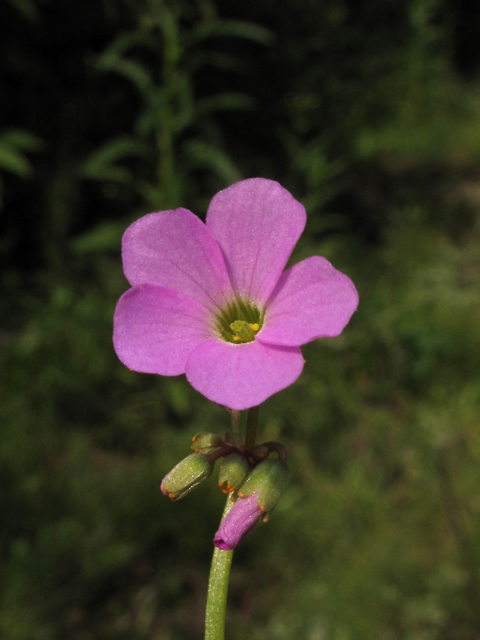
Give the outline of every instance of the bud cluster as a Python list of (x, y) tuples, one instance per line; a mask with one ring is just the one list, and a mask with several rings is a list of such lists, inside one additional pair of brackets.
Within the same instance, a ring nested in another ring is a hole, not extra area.
[[(217, 460), (223, 458), (219, 470), (219, 485), (223, 492), (232, 494), (231, 498), (235, 503), (223, 520), (214, 538), (214, 545), (223, 550), (232, 550), (261, 517), (266, 523), (268, 515), (275, 507), (288, 485), (290, 472), (286, 463), (287, 454), (285, 448), (278, 442), (269, 442), (255, 446), (252, 451), (246, 450), (245, 445), (237, 438), (228, 435), (224, 440), (215, 433), (201, 432), (193, 437), (191, 448), (195, 451), (178, 463), (165, 477), (160, 484), (161, 491), (174, 501), (181, 499), (212, 474)], [(278, 459), (269, 459), (271, 452), (278, 453)]]

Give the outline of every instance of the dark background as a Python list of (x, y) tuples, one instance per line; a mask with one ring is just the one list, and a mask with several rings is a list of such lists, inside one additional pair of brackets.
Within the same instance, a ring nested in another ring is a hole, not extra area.
[(260, 415), (260, 441), (280, 440), (287, 446), (294, 481), (267, 525), (260, 524), (235, 552), (229, 596), (227, 638), (283, 640), (478, 640), (480, 636), (480, 294), (480, 10), (477, 2), (437, 0), (85, 0), (0, 0), (0, 235), (1, 283), (0, 328), (0, 635), (7, 640), (122, 639), (179, 640), (202, 637), (208, 568), (223, 500), (213, 478), (179, 503), (171, 504), (158, 490), (158, 480), (188, 452), (191, 438), (199, 430), (226, 431), (229, 415), (192, 390), (184, 378), (163, 378), (130, 372), (116, 359), (111, 342), (114, 303), (128, 286), (121, 269), (120, 241), (127, 224), (146, 212), (183, 206), (203, 217), (213, 194), (235, 181), (255, 175), (275, 179), (306, 205), (309, 221), (293, 258), (322, 254), (353, 279), (360, 293), (360, 307), (340, 339), (319, 341), (302, 349), (308, 364), (296, 384), (265, 402)]

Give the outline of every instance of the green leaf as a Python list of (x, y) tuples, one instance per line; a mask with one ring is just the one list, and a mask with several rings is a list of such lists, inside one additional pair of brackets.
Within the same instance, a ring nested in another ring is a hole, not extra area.
[(151, 91), (154, 85), (151, 78), (143, 66), (136, 62), (122, 58), (118, 58), (116, 59), (108, 59), (103, 62), (101, 66), (104, 70), (115, 72), (123, 76), (129, 80), (138, 88), (140, 92), (147, 94)]
[(121, 239), (126, 227), (125, 221), (119, 222), (108, 222), (97, 225), (90, 231), (75, 238), (71, 242), (71, 248), (73, 254), (80, 255), (102, 252), (109, 250), (118, 250), (121, 245)]
[(34, 135), (22, 129), (6, 129), (0, 135), (0, 145), (4, 144), (31, 151), (38, 151), (43, 147), (43, 143), (41, 139)]
[(153, 85), (152, 79), (146, 70), (140, 63), (124, 57), (124, 54), (134, 47), (143, 46), (152, 47), (150, 35), (144, 32), (137, 33), (127, 33), (120, 36), (104, 51), (98, 59), (96, 67), (102, 70), (115, 72), (127, 78), (142, 92), (147, 94), (152, 89)]
[(102, 69), (104, 65), (110, 65), (114, 61), (122, 58), (123, 55), (133, 47), (144, 46), (153, 48), (152, 38), (150, 34), (144, 31), (140, 31), (136, 32), (131, 32), (120, 34), (100, 56), (97, 63)]
[(197, 113), (202, 115), (216, 111), (225, 110), (252, 110), (255, 105), (254, 99), (251, 97), (240, 93), (230, 92), (220, 94), (207, 98), (198, 101), (197, 106)]
[(185, 152), (192, 164), (197, 166), (210, 167), (226, 184), (230, 184), (239, 181), (243, 178), (242, 174), (225, 152), (213, 146), (203, 142), (197, 141), (191, 141), (184, 146)]
[(14, 148), (3, 144), (0, 142), (0, 168), (11, 172), (21, 177), (26, 178), (31, 177), (33, 170), (31, 165), (25, 156)]
[(238, 37), (253, 41), (267, 46), (271, 44), (275, 37), (273, 33), (267, 29), (257, 24), (250, 22), (238, 20), (222, 20), (218, 19), (209, 21), (202, 22), (199, 26), (192, 30), (189, 40), (189, 46), (195, 45), (204, 40), (213, 37)]
[(123, 136), (112, 140), (93, 152), (87, 159), (80, 168), (80, 174), (85, 178), (97, 180), (106, 180), (121, 183), (125, 183), (131, 180), (131, 172), (123, 167), (116, 165), (117, 162), (128, 157), (137, 156), (146, 156), (148, 153), (148, 147), (143, 142), (127, 136)]
[(31, 21), (38, 19), (39, 15), (38, 9), (35, 4), (32, 0), (7, 0), (10, 4), (16, 8), (24, 17)]
[(243, 60), (233, 55), (212, 51), (208, 52), (199, 52), (190, 60), (188, 60), (188, 68), (193, 72), (205, 66), (210, 66), (225, 71), (229, 71), (239, 73), (244, 73), (248, 72), (248, 64)]
[(25, 131), (18, 129), (11, 129), (5, 130), (0, 134), (0, 168), (1, 168), (24, 178), (28, 178), (32, 175), (33, 171), (31, 164), (22, 150), (33, 151), (40, 149), (42, 145), (41, 139)]

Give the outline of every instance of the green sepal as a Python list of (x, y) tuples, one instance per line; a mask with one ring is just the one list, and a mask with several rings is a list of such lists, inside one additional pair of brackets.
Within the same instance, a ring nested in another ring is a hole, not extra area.
[(218, 434), (207, 432), (198, 432), (192, 439), (192, 445), (189, 447), (196, 452), (206, 453), (213, 448), (220, 447), (222, 444), (222, 440)]
[(239, 497), (247, 497), (255, 493), (257, 496), (259, 506), (266, 512), (271, 511), (277, 504), (281, 496), (288, 487), (290, 476), (290, 471), (286, 463), (279, 460), (268, 459), (259, 463), (248, 476), (238, 493)]
[(161, 483), (160, 487), (163, 493), (169, 497), (174, 501), (178, 500), (186, 495), (198, 485), (205, 480), (212, 474), (214, 466), (209, 457), (203, 453), (192, 453), (176, 465), (165, 477)]
[(236, 453), (232, 453), (225, 458), (220, 466), (219, 475), (219, 485), (226, 494), (240, 488), (248, 474), (249, 468), (247, 461), (242, 455)]

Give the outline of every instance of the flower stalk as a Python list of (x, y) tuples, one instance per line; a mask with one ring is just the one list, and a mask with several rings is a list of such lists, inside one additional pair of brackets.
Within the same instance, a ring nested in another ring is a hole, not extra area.
[(245, 440), (245, 446), (248, 451), (252, 451), (255, 445), (256, 434), (257, 424), (258, 422), (259, 406), (256, 406), (249, 409), (247, 420)]
[(237, 410), (231, 410), (231, 430), (234, 437), (239, 438), (240, 436), (240, 428), (241, 412)]
[[(226, 606), (227, 598), (229, 577), (233, 554), (233, 551), (226, 551), (215, 547), (212, 560), (209, 581), (207, 599), (205, 625), (205, 640), (224, 640)], [(228, 496), (222, 518), (226, 516), (234, 504)]]
[[(207, 598), (205, 625), (205, 640), (224, 640), (225, 620), (227, 598), (229, 577), (233, 554), (233, 550), (222, 550), (215, 547), (213, 555), (209, 579)], [(246, 439), (250, 435), (254, 444), (258, 412), (258, 407), (254, 407), (254, 419), (250, 417), (250, 410), (247, 422)], [(231, 411), (231, 428), (234, 435), (239, 435), (240, 411)], [(222, 515), (222, 520), (226, 517), (234, 504), (229, 495)]]

